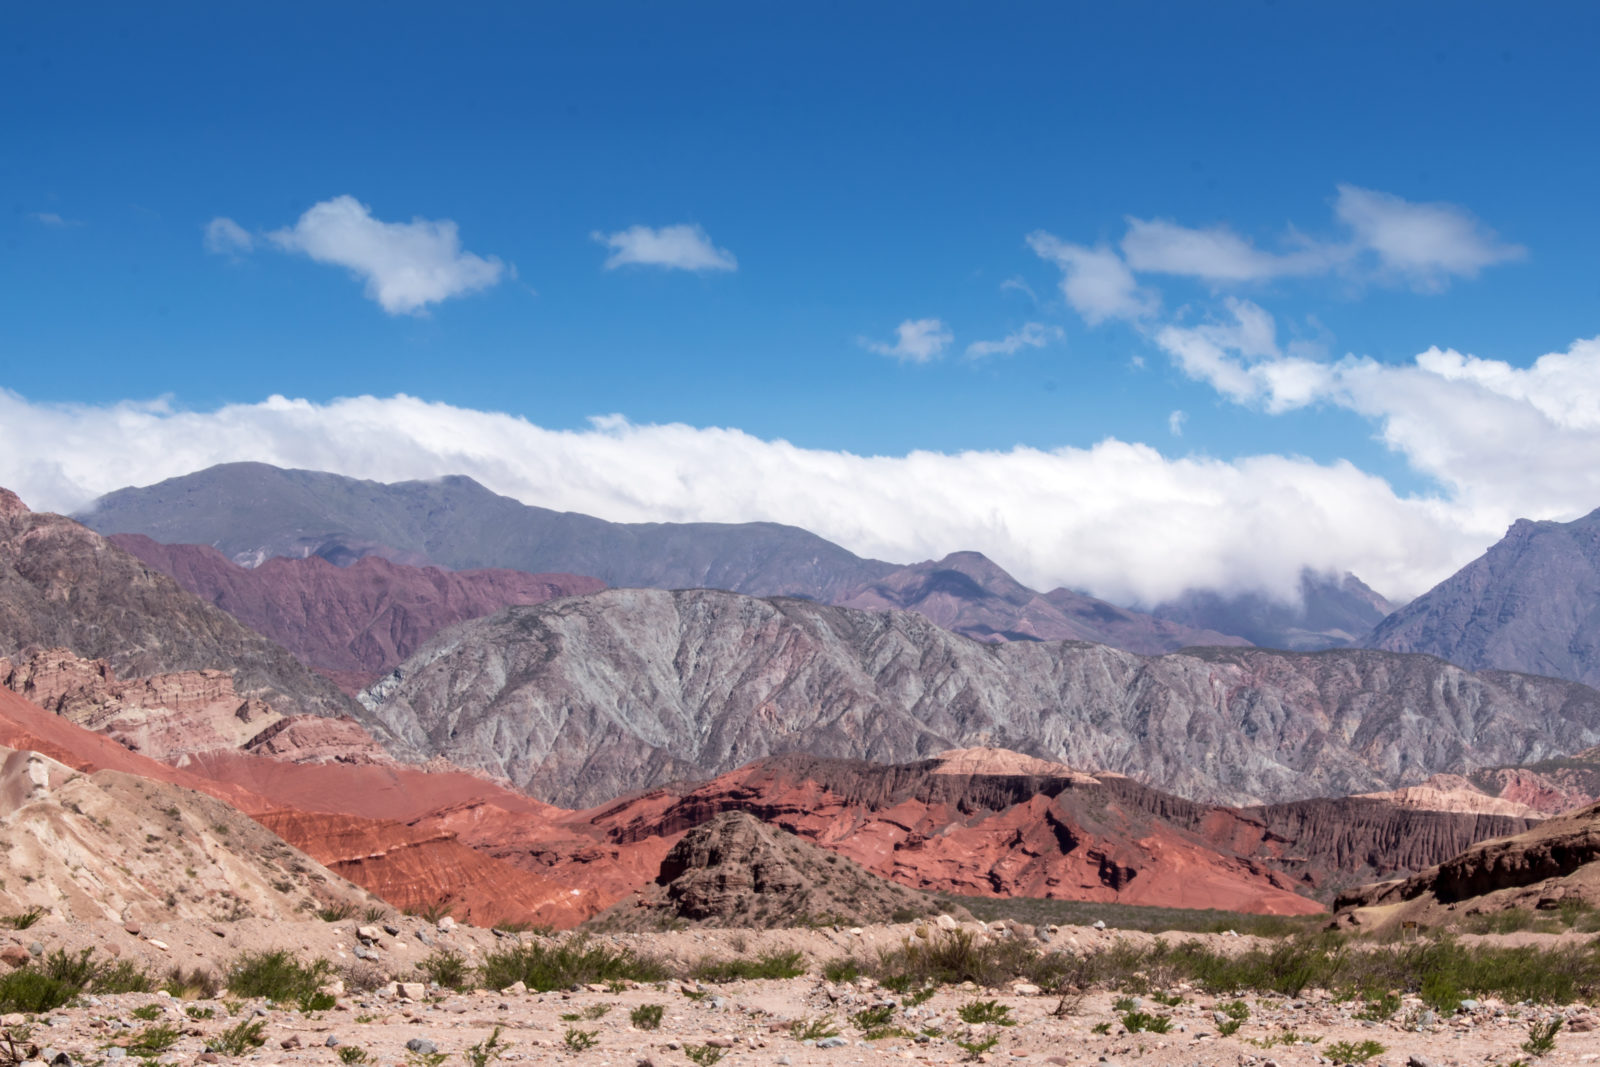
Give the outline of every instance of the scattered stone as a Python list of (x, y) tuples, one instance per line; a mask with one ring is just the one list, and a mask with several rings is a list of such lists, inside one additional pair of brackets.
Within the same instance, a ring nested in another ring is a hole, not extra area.
[(1102, 931), (1107, 928), (1107, 924), (1102, 920), (1098, 920), (1092, 924), (1092, 928), (1098, 931)]
[(382, 928), (390, 937), (398, 937), (400, 933), (400, 929), (398, 926), (391, 924), (384, 924)]
[(334, 1048), (338, 1047), (340, 1043), (339, 1037), (329, 1034), (324, 1043), (325, 1047)]
[(409, 1051), (425, 1056), (437, 1054), (437, 1048), (435, 1044), (427, 1039), (417, 1038), (412, 1038), (406, 1044), (405, 1048)]
[(379, 927), (370, 925), (363, 925), (358, 927), (357, 932), (357, 937), (362, 941), (369, 944), (374, 943), (381, 939), (383, 933)]
[(426, 986), (419, 982), (404, 982), (398, 984), (398, 991), (401, 998), (414, 1001), (418, 1001), (424, 999), (427, 993)]
[(1419, 1055), (1411, 1055), (1407, 1061), (1407, 1067), (1434, 1067), (1433, 1062)]
[(959, 925), (955, 919), (949, 915), (941, 913), (935, 920), (935, 925), (941, 929), (947, 931), (956, 929)]
[(35, 957), (41, 957), (44, 952), (44, 947), (41, 942), (35, 941), (28, 945), (28, 952)]
[(21, 967), (29, 961), (30, 955), (27, 949), (16, 945), (12, 945), (0, 950), (0, 961), (13, 968)]
[(847, 1039), (841, 1036), (831, 1036), (820, 1039), (816, 1043), (816, 1048), (835, 1048), (845, 1046), (849, 1043)]
[(141, 926), (136, 922), (130, 922), (125, 924), (124, 929), (129, 935), (137, 937), (141, 931)]
[(518, 980), (504, 990), (507, 993), (519, 995), (527, 993), (528, 989), (524, 981)]
[(437, 925), (437, 929), (442, 932), (448, 933), (456, 928), (457, 924), (453, 918), (448, 915), (438, 920)]
[(734, 1043), (731, 1038), (719, 1036), (714, 1036), (706, 1039), (705, 1044), (711, 1047), (722, 1048), (731, 1048)]
[[(105, 1049), (105, 1056), (108, 1061), (115, 1061), (127, 1058), (127, 1052), (125, 1048), (118, 1046), (112, 1046)], [(47, 1059), (43, 1062), (52, 1062)], [(50, 1050), (45, 1050), (46, 1055)]]
[(167, 943), (157, 939), (152, 938), (147, 940), (148, 944), (162, 951), (168, 951), (169, 947)]
[(1023, 982), (1019, 982), (1013, 986), (1013, 990), (1016, 995), (1023, 996), (1037, 996), (1042, 992), (1041, 987), (1033, 984)]
[(290, 1035), (279, 1042), (280, 1048), (287, 1051), (301, 1048), (302, 1043), (298, 1035)]

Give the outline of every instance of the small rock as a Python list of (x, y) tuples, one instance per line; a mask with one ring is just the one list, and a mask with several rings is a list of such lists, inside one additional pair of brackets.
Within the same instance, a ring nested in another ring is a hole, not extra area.
[(340, 1042), (338, 1037), (330, 1034), (326, 1039), (324, 1043), (326, 1047), (335, 1048), (339, 1046)]
[(426, 1056), (437, 1054), (437, 1048), (435, 1044), (427, 1039), (413, 1038), (406, 1043), (405, 1048), (409, 1051)]
[(227, 938), (227, 932), (222, 926), (213, 926), (209, 928), (211, 933), (218, 938)]
[[(49, 1048), (41, 1049), (39, 1057), (42, 1062), (57, 1067), (71, 1067), (73, 1062), (70, 1055), (64, 1051)], [(123, 1050), (125, 1057), (127, 1051)]]
[(955, 930), (959, 925), (949, 914), (940, 914), (935, 920), (935, 925), (944, 930)]
[(11, 945), (0, 950), (0, 961), (13, 968), (23, 967), (29, 960), (31, 955), (25, 948), (15, 945)]
[(447, 915), (439, 920), (436, 925), (439, 931), (448, 933), (456, 928), (457, 924), (453, 918)]
[(414, 982), (403, 982), (398, 985), (399, 994), (402, 998), (415, 1001), (424, 999), (427, 991), (424, 983)]
[(841, 1036), (831, 1036), (820, 1039), (816, 1043), (816, 1048), (833, 1048), (842, 1047), (848, 1045), (848, 1040)]
[(124, 929), (129, 935), (137, 937), (141, 931), (141, 925), (135, 922), (130, 922), (125, 924)]
[(147, 943), (153, 947), (163, 951), (168, 951), (169, 947), (164, 941), (152, 938), (147, 940)]
[(279, 1042), (281, 1050), (292, 1050), (299, 1049), (303, 1043), (297, 1035), (292, 1035), (283, 1039)]
[(653, 1060), (647, 1057), (636, 1060), (635, 1067), (655, 1067)]
[(505, 989), (504, 992), (517, 995), (526, 994), (528, 989), (524, 981), (519, 980)]
[(44, 947), (41, 942), (35, 941), (29, 944), (28, 951), (33, 957), (41, 957), (44, 952)]
[(211, 1064), (220, 1063), (220, 1058), (218, 1054), (210, 1052), (204, 1052), (197, 1058), (201, 1062)]
[(372, 943), (381, 939), (383, 932), (379, 927), (371, 925), (362, 925), (357, 928), (357, 937), (363, 941), (368, 943)]
[(390, 937), (397, 937), (400, 933), (400, 929), (398, 926), (391, 924), (384, 924), (382, 928)]
[(791, 1057), (786, 1054), (779, 1057), (776, 1062), (779, 1067), (791, 1067), (792, 1063)]
[(1041, 987), (1028, 983), (1017, 983), (1012, 987), (1015, 994), (1021, 996), (1038, 996), (1041, 992)]
[(1412, 1055), (1408, 1058), (1407, 1067), (1434, 1067), (1433, 1062), (1419, 1055)]
[(1461, 1000), (1458, 1006), (1460, 1011), (1469, 1012), (1478, 1010), (1479, 1006), (1479, 1001), (1475, 999), (1470, 998)]
[(734, 1043), (731, 1038), (719, 1036), (714, 1036), (706, 1039), (705, 1043), (707, 1046), (719, 1048), (731, 1048)]
[(1101, 931), (1105, 930), (1107, 928), (1107, 924), (1102, 920), (1098, 920), (1092, 924), (1093, 929)]
[(1566, 1029), (1572, 1032), (1590, 1032), (1596, 1029), (1599, 1024), (1592, 1015), (1576, 1015), (1567, 1022)]

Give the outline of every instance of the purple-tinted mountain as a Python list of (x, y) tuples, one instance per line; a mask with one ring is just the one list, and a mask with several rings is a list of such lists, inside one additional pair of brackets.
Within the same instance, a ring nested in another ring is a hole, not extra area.
[(1197, 629), (1120, 607), (1063, 588), (1042, 594), (1026, 587), (979, 552), (956, 552), (940, 560), (906, 566), (841, 596), (836, 602), (840, 606), (869, 610), (915, 611), (942, 627), (984, 642), (1073, 640), (1104, 644), (1142, 654), (1157, 654), (1195, 645), (1247, 645), (1245, 639), (1214, 631)]
[(1259, 647), (1303, 651), (1314, 651), (1360, 644), (1363, 637), (1394, 609), (1388, 601), (1349, 572), (1339, 578), (1307, 571), (1301, 573), (1299, 604), (1287, 604), (1257, 593), (1226, 595), (1214, 591), (1192, 590), (1153, 609), (1153, 616), (1188, 626), (1236, 635)]
[(443, 626), (493, 613), (514, 604), (534, 604), (559, 597), (592, 593), (605, 587), (598, 579), (564, 574), (532, 574), (510, 570), (445, 571), (439, 568), (407, 566), (376, 556), (363, 557), (344, 569), (316, 556), (304, 559), (272, 558), (253, 570), (240, 567), (213, 547), (200, 545), (163, 545), (137, 534), (116, 534), (110, 541), (250, 627), (284, 646), (305, 664), (365, 684), (400, 663)]
[(1567, 678), (1592, 684), (1600, 682), (1600, 510), (1568, 523), (1519, 520), (1483, 555), (1375, 627), (1365, 642), (1370, 647), (1432, 654), (1471, 669), (1494, 668)]
[(119, 490), (101, 498), (79, 519), (101, 533), (138, 533), (165, 544), (209, 544), (237, 563), (252, 567), (269, 558), (320, 556), (340, 566), (372, 554), (410, 565), (430, 563), (457, 570), (503, 568), (529, 572), (589, 575), (613, 587), (716, 588), (762, 595), (792, 595), (825, 601), (897, 568), (892, 564), (864, 559), (803, 529), (772, 523), (621, 523), (525, 505), (462, 476), (387, 484), (319, 472), (281, 469), (260, 463), (230, 463), (144, 487)]

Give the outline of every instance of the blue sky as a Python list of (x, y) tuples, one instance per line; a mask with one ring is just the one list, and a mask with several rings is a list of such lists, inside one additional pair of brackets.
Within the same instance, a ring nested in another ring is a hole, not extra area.
[[(1600, 157), (1592, 63), (1600, 43), (1600, 10), (1589, 4), (1280, 4), (712, 4), (164, 6), (7, 5), (0, 15), (0, 182), (8, 208), (0, 268), (0, 381), (21, 413), (167, 399), (168, 410), (203, 414), (280, 395), (314, 402), (403, 394), (464, 409), (514, 414), (543, 429), (584, 431), (591, 416), (619, 413), (633, 424), (725, 427), (827, 453), (1089, 448), (1106, 438), (1147, 445), (1169, 460), (1303, 455), (1324, 470), (1344, 459), (1408, 499), (1471, 507), (1451, 560), (1515, 513), (1588, 511), (1600, 493), (1522, 497), (1468, 481), (1471, 458), (1431, 457), (1403, 413), (1330, 384), (1288, 399), (1262, 365), (1359, 357), (1403, 369), (1432, 345), (1520, 368), (1600, 332), (1600, 215), (1592, 205)], [(479, 281), (422, 304), (383, 306), (348, 269), (349, 243), (416, 220), (451, 223)], [(1037, 234), (1134, 263), (1129, 218), (1155, 225), (1137, 277), (1143, 312), (1087, 311), (1062, 289), (1064, 269), (1028, 243)], [(1239, 302), (1272, 316), (1271, 352), (1221, 342), (1225, 367), (1180, 358), (1161, 330), (1231, 329)], [(650, 262), (609, 267), (606, 236), (681, 226), (711, 259), (690, 270)], [(925, 362), (889, 355), (901, 323), (927, 322), (945, 346)], [(1443, 250), (1399, 249), (1419, 211), (1444, 221)], [(329, 202), (352, 205), (354, 230), (318, 231), (301, 216)], [(1021, 332), (1042, 344), (974, 358), (968, 347)], [(748, 499), (717, 516), (803, 518)], [(1170, 268), (1196, 234), (1211, 239), (1184, 271)], [(33, 466), (78, 464), (36, 444)], [(1363, 204), (1389, 228), (1360, 230)]]

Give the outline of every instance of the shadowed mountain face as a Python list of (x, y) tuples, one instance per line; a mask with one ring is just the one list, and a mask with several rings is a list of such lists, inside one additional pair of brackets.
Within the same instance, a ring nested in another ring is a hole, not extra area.
[(1043, 595), (1027, 588), (978, 552), (956, 552), (942, 559), (910, 565), (842, 595), (837, 602), (840, 606), (870, 610), (915, 611), (942, 627), (981, 641), (1087, 641), (1147, 654), (1157, 654), (1192, 645), (1246, 645), (1243, 639), (1214, 631), (1197, 629), (1126, 609), (1062, 588)]
[(285, 647), (304, 663), (340, 677), (355, 676), (363, 686), (399, 663), (443, 626), (482, 616), (515, 604), (534, 604), (559, 597), (595, 592), (604, 587), (597, 579), (563, 574), (533, 574), (508, 570), (452, 571), (398, 564), (377, 556), (364, 557), (342, 568), (316, 556), (305, 559), (272, 558), (252, 570), (241, 567), (206, 545), (162, 545), (138, 534), (117, 534), (109, 540), (155, 569), (172, 576), (179, 584)]
[(0, 490), (0, 656), (9, 656), (29, 647), (69, 649), (81, 656), (107, 660), (119, 677), (135, 678), (177, 671), (214, 669), (228, 672), (240, 697), (262, 697), (281, 711), (321, 715), (364, 714), (359, 706), (280, 647), (78, 523), (57, 515), (31, 512), (10, 491)]
[(766, 600), (713, 591), (613, 590), (506, 612), (446, 629), (360, 699), (393, 730), (420, 750), (499, 775), (553, 803), (589, 804), (654, 783), (715, 775), (762, 756), (789, 751), (899, 763), (957, 747), (1001, 746), (1077, 766), (1112, 770), (1199, 801), (1249, 803), (1375, 791), (1419, 782), (1433, 774), (1535, 760), (1582, 749), (1600, 740), (1600, 694), (1576, 683), (1506, 674), (1475, 675), (1431, 658), (1355, 649), (1298, 655), (1255, 649), (1195, 649), (1154, 658), (1078, 643), (976, 644), (911, 614), (863, 612), (789, 599)]
[(1519, 521), (1482, 556), (1376, 626), (1364, 643), (1373, 648), (1433, 654), (1472, 669), (1494, 668), (1567, 678), (1593, 684), (1600, 682), (1600, 510), (1570, 523)]
[(1355, 645), (1394, 609), (1390, 603), (1350, 573), (1339, 579), (1306, 571), (1300, 577), (1300, 603), (1288, 605), (1259, 594), (1224, 595), (1213, 591), (1191, 591), (1152, 610), (1155, 617), (1192, 627), (1207, 628), (1238, 636), (1257, 646), (1298, 651), (1311, 651)]
[(495, 494), (466, 476), (387, 484), (310, 471), (284, 470), (258, 463), (225, 464), (148, 487), (123, 489), (101, 498), (81, 520), (102, 533), (139, 533), (166, 544), (210, 544), (234, 561), (252, 567), (271, 557), (321, 556), (339, 565), (373, 554), (406, 564), (431, 563), (454, 569), (498, 568), (592, 576), (611, 586), (662, 588), (719, 588), (761, 595), (796, 595), (822, 600), (896, 569), (890, 564), (861, 558), (805, 530), (771, 523), (626, 524), (528, 506)]

